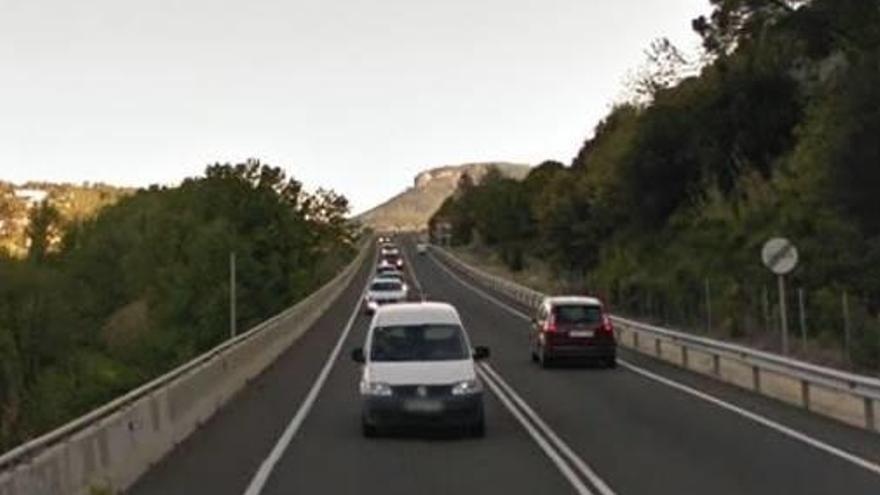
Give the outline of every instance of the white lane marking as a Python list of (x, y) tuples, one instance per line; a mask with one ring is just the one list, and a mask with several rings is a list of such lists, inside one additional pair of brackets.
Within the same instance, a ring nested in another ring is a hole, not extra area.
[(555, 446), (602, 495), (615, 495), (615, 493), (595, 471), (562, 440), (506, 381), (487, 363), (481, 363), (481, 367), (489, 374), (523, 411)]
[[(579, 457), (559, 437), (538, 415), (494, 369), (486, 363), (479, 363), (477, 370), (494, 394), (527, 431), (532, 438), (562, 473), (578, 493), (592, 493), (572, 471), (571, 467), (560, 457), (560, 453), (569, 459), (585, 478), (591, 481), (602, 495), (616, 495), (605, 482)], [(529, 417), (547, 438), (543, 438), (533, 425), (522, 414)], [(514, 404), (519, 405), (523, 412), (518, 410)], [(547, 439), (554, 445), (548, 444)], [(504, 395), (505, 391), (510, 397)]]
[(563, 459), (561, 456), (523, 415), (505, 395), (498, 385), (493, 382), (486, 372), (478, 367), (477, 371), (483, 380), (489, 387), (493, 393), (521, 425), (538, 445), (545, 454), (569, 482), (579, 495), (592, 495), (592, 493), (567, 463)]
[[(670, 379), (661, 376), (619, 358), (616, 360), (626, 368), (644, 377), (676, 389), (718, 406), (726, 410), (769, 428), (793, 439), (832, 455), (880, 476), (880, 465), (842, 449), (831, 445), (795, 429), (785, 426), (766, 417), (735, 405), (716, 397)], [(526, 314), (502, 302), (473, 285), (465, 281), (440, 262), (435, 259), (435, 263), (461, 284), (511, 313), (524, 319), (530, 320)]]
[(360, 311), (362, 302), (372, 279), (368, 273), (366, 284), (356, 302), (355, 307), (344, 329), (319, 374), (308, 393), (306, 397), (267, 457), (251, 480), (244, 495), (256, 495), (260, 494), (268, 480), (275, 466), (291, 442), (314, 405), (335, 363)]
[(407, 244), (404, 244), (401, 249), (402, 254), (406, 265), (407, 266), (407, 270), (410, 274), (413, 282), (419, 294), (421, 300), (425, 300), (425, 294), (422, 286), (416, 275), (415, 267), (412, 265), (411, 260), (407, 254)]
[(436, 259), (432, 252), (430, 256), (436, 265), (461, 284), (497, 305), (501, 308), (520, 318), (530, 321), (530, 317), (525, 313), (512, 307), (464, 280), (450, 269), (442, 262)]
[(622, 359), (618, 359), (619, 364), (642, 376), (703, 400), (772, 429), (787, 436), (863, 468), (876, 474), (880, 475), (880, 465), (823, 442), (799, 431), (783, 425), (770, 419), (706, 393), (700, 391), (689, 386), (674, 381), (632, 364)]

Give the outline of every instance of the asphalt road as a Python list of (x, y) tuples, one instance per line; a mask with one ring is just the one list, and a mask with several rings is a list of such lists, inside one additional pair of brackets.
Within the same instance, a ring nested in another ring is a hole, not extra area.
[[(359, 426), (358, 367), (347, 358), (350, 350), (362, 344), (369, 320), (358, 311), (358, 300), (373, 266), (365, 266), (333, 308), (265, 373), (133, 487), (132, 494), (210, 493), (214, 494), (367, 493), (396, 494), (468, 493), (723, 494), (880, 494), (880, 472), (871, 470), (880, 462), (880, 437), (622, 350), (621, 365), (616, 371), (588, 367), (541, 370), (530, 361), (525, 334), (528, 324), (515, 303), (479, 287), (441, 265), (432, 255), (416, 255), (410, 242), (405, 242), (412, 284), (430, 299), (450, 302), (458, 308), (474, 344), (489, 345), (493, 356), (480, 371), (486, 383), (487, 435), (483, 440), (414, 433), (379, 439), (362, 439)], [(814, 443), (809, 443), (646, 375), (652, 373), (725, 401), (799, 433)]]

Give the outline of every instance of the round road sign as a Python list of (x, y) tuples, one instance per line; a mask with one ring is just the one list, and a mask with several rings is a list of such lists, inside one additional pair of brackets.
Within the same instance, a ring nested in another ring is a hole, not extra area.
[(796, 248), (788, 239), (782, 238), (773, 238), (766, 242), (762, 250), (762, 260), (766, 267), (774, 273), (778, 275), (784, 275), (791, 272), (798, 265), (798, 252)]

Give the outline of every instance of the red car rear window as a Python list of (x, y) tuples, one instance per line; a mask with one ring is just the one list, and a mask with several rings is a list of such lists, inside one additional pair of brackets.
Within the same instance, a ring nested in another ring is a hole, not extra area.
[(555, 321), (559, 324), (593, 324), (602, 322), (602, 312), (601, 307), (589, 305), (560, 305), (554, 307)]

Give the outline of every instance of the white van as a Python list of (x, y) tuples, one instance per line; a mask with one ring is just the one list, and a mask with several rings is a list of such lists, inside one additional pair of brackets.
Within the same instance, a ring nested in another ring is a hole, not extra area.
[(460, 428), (469, 435), (479, 437), (484, 435), (483, 387), (476, 374), (475, 361), (489, 357), (489, 349), (479, 346), (472, 348), (457, 311), (450, 304), (431, 302), (397, 304), (378, 308), (372, 321), (364, 348), (352, 350), (352, 360), (363, 364), (360, 389), (363, 404), (362, 413), (362, 429), (365, 436), (374, 436), (383, 429), (397, 426), (452, 427)]

